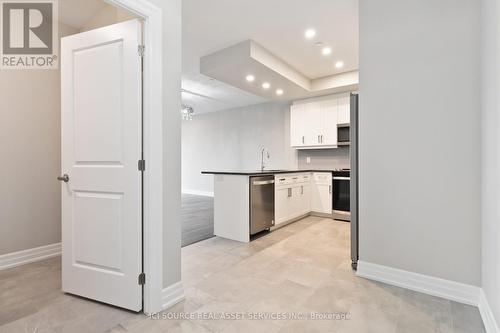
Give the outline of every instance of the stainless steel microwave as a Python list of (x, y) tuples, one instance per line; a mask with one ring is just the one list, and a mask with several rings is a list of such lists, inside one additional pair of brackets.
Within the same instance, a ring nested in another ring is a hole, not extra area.
[(337, 145), (340, 146), (349, 146), (350, 144), (350, 124), (338, 124), (337, 127)]

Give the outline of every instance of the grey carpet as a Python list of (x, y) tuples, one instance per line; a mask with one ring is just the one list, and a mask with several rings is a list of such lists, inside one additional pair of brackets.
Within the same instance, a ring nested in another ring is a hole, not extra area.
[(214, 236), (213, 199), (212, 197), (201, 196), (185, 194), (182, 194), (181, 223), (181, 227), (182, 233), (181, 237), (182, 247)]

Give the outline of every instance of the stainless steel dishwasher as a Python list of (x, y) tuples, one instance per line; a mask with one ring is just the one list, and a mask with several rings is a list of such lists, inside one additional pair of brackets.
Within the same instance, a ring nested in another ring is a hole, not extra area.
[(274, 178), (273, 174), (268, 176), (250, 176), (250, 234), (253, 235), (263, 230), (270, 229), (275, 223), (275, 214), (274, 210), (275, 204)]

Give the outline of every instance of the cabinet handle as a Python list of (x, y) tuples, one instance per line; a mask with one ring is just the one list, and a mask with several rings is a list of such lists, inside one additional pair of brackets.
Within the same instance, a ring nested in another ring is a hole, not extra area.
[(302, 185), (301, 188), (301, 194), (304, 194), (304, 189)]
[(304, 136), (302, 136), (302, 142), (304, 145), (305, 141)]
[(323, 135), (321, 135), (321, 143), (323, 143)]
[(320, 142), (320, 135), (319, 134), (317, 139), (319, 144)]
[(332, 187), (333, 186), (329, 185), (329, 192), (331, 195), (332, 191)]
[(291, 197), (292, 195), (292, 189), (290, 188), (286, 189), (288, 190), (288, 197)]

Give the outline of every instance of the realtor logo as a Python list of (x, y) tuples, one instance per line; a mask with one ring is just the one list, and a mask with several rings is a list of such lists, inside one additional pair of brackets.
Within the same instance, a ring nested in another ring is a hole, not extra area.
[(0, 11), (1, 47), (0, 54), (1, 58), (0, 69), (58, 69), (57, 55), (58, 47), (57, 0), (0, 0)]

